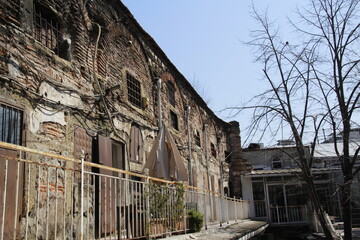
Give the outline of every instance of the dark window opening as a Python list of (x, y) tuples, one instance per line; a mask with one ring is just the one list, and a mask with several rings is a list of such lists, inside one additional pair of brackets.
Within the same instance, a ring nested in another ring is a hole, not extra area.
[(273, 169), (277, 169), (282, 168), (282, 163), (280, 159), (278, 158), (274, 158), (272, 161), (272, 167)]
[(127, 74), (127, 83), (128, 97), (128, 101), (133, 105), (139, 108), (143, 107), (142, 106), (141, 95), (141, 87), (140, 82), (128, 73)]
[(33, 21), (33, 34), (35, 39), (40, 42), (48, 48), (54, 51), (56, 55), (60, 55), (60, 47), (62, 36), (60, 29), (59, 22), (51, 11), (40, 5), (34, 2)]
[(210, 143), (211, 147), (211, 150), (212, 156), (216, 158), (217, 157), (217, 153), (215, 147), (216, 146), (212, 143)]
[(22, 131), (23, 113), (21, 110), (2, 104), (0, 104), (0, 141), (1, 141), (18, 145), (21, 145), (22, 139)]
[(195, 144), (200, 147), (201, 147), (201, 143), (200, 134), (198, 130), (197, 132), (196, 128), (194, 132), (194, 136)]
[(168, 100), (171, 105), (175, 107), (176, 103), (175, 94), (175, 89), (174, 84), (170, 81), (169, 80), (166, 82), (167, 86), (167, 92)]
[(224, 152), (225, 158), (225, 162), (230, 163), (231, 163), (231, 152), (225, 151)]
[(170, 121), (171, 125), (174, 129), (178, 130), (178, 116), (174, 112), (170, 110)]

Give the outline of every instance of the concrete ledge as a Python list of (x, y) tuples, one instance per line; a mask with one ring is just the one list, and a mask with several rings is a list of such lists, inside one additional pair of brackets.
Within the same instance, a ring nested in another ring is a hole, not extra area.
[(268, 223), (261, 221), (243, 220), (237, 222), (233, 221), (228, 224), (224, 224), (220, 228), (219, 224), (208, 226), (208, 229), (195, 233), (179, 235), (172, 236), (162, 239), (175, 240), (184, 240), (193, 239), (204, 240), (208, 240), (215, 239), (213, 240), (226, 239), (231, 239), (246, 240), (263, 232), (268, 227)]

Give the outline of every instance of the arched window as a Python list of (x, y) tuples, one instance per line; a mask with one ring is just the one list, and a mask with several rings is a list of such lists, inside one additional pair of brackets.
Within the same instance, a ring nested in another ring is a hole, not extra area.
[(130, 161), (138, 163), (142, 163), (143, 161), (143, 140), (141, 130), (137, 125), (133, 125), (131, 128), (130, 137), (130, 151), (129, 149), (130, 155)]

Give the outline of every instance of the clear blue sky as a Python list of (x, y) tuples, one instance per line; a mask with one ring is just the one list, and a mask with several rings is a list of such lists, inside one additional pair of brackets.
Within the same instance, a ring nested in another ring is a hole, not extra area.
[[(194, 86), (209, 104), (210, 108), (220, 117), (227, 121), (238, 120), (243, 130), (249, 123), (249, 116), (245, 114), (239, 115), (234, 119), (230, 119), (224, 114), (217, 113), (218, 111), (228, 106), (241, 105), (264, 89), (263, 83), (260, 79), (261, 65), (254, 63), (254, 58), (250, 48), (241, 42), (249, 40), (249, 30), (257, 28), (250, 14), (252, 1), (248, 0), (122, 0), (140, 24), (155, 40), (172, 62), (179, 70)], [(281, 25), (282, 30), (286, 32), (286, 16), (291, 16), (299, 0), (253, 0), (257, 9), (268, 9), (270, 17), (278, 21)], [(246, 132), (242, 131), (242, 139)]]

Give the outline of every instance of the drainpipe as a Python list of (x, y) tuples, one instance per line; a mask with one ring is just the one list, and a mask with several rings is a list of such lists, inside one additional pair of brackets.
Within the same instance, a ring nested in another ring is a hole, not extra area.
[(159, 118), (158, 116), (159, 124), (158, 122), (159, 131), (159, 133), (162, 128), (162, 112), (161, 95), (161, 78), (159, 78), (157, 82), (157, 87), (158, 91), (157, 95), (158, 101), (158, 112)]
[(207, 190), (211, 191), (210, 177), (209, 170), (209, 161), (208, 144), (208, 134), (207, 132), (208, 124), (206, 124), (204, 125), (205, 139), (205, 150), (206, 164), (207, 176), (208, 184), (208, 188)]
[(187, 108), (187, 121), (188, 139), (188, 147), (189, 161), (188, 165), (189, 171), (189, 185), (192, 186), (193, 186), (193, 180), (192, 163), (192, 157), (191, 142), (190, 119), (190, 112), (191, 108), (189, 105)]
[(204, 125), (205, 135), (205, 147), (206, 165), (207, 174), (208, 186), (209, 196), (210, 214), (210, 218), (211, 220), (213, 216), (212, 201), (212, 195), (211, 190), (212, 192), (210, 179), (209, 166), (209, 161), (208, 144), (208, 134), (207, 132), (208, 124), (206, 124)]

